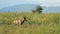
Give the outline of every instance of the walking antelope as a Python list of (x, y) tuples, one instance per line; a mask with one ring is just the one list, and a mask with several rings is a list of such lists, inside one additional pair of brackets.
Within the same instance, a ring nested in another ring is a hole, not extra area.
[(17, 25), (23, 25), (23, 24), (26, 20), (27, 22), (26, 17), (21, 18), (23, 19), (14, 20), (13, 23)]

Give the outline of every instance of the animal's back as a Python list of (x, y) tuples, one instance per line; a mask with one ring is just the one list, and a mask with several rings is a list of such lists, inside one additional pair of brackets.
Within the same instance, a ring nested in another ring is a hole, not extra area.
[(21, 24), (21, 21), (20, 20), (16, 20), (12, 22), (15, 24)]

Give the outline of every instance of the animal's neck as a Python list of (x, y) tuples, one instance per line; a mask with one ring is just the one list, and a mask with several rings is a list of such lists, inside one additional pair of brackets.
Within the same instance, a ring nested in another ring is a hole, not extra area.
[(20, 21), (22, 22), (21, 25), (23, 24), (25, 20)]

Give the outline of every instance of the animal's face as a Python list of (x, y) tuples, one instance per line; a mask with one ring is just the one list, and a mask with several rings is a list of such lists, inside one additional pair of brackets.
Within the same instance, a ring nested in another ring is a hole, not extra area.
[(23, 17), (24, 20), (27, 21), (26, 17)]

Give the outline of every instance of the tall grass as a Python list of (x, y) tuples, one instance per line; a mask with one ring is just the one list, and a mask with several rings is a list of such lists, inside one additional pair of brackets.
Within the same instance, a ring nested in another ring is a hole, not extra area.
[[(0, 34), (60, 34), (60, 14), (55, 13), (43, 14), (45, 13), (39, 14), (35, 13), (34, 15), (34, 13), (30, 13), (26, 12), (27, 13), (0, 13)], [(24, 16), (26, 16), (27, 20), (27, 22), (25, 22), (22, 26), (18, 26), (13, 24), (13, 20), (18, 19), (20, 19)]]

